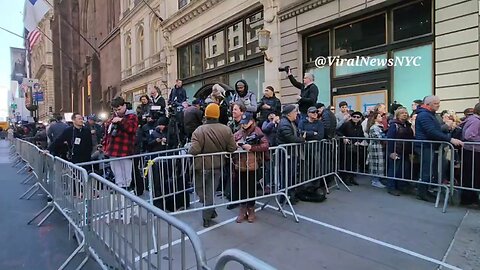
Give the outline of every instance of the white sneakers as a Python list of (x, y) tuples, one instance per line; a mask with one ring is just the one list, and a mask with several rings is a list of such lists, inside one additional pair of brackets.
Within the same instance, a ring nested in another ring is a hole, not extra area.
[(379, 180), (372, 180), (371, 183), (372, 186), (379, 188), (385, 188), (386, 186), (382, 184)]

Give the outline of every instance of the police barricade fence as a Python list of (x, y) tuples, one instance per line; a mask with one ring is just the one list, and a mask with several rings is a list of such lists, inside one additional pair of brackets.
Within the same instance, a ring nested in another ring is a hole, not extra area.
[(214, 207), (241, 204), (253, 207), (256, 200), (274, 198), (279, 209), (286, 218), (286, 215), (278, 199), (284, 198), (291, 209), (295, 219), (298, 222), (295, 212), (285, 191), (288, 184), (288, 175), (281, 176), (282, 172), (286, 172), (288, 163), (284, 160), (288, 157), (284, 147), (270, 147), (267, 152), (239, 151), (232, 153), (225, 152), (194, 155), (186, 154), (182, 155), (157, 157), (149, 162), (147, 172), (150, 188), (150, 200), (152, 204), (164, 210), (170, 211), (172, 215), (202, 210), (205, 216), (215, 215)]
[(185, 148), (179, 148), (175, 149), (171, 149), (162, 151), (132, 155), (124, 157), (113, 157), (89, 162), (77, 163), (77, 165), (86, 169), (88, 173), (93, 172), (115, 183), (116, 182), (115, 177), (111, 164), (116, 162), (121, 163), (124, 168), (127, 175), (131, 175), (131, 185), (137, 196), (142, 196), (145, 190), (149, 190), (148, 181), (144, 175), (143, 172), (147, 165), (148, 161), (158, 156), (164, 156), (177, 155), (185, 153)]
[(456, 190), (460, 190), (460, 203), (464, 205), (478, 204), (479, 200), (480, 186), (480, 142), (471, 142), (465, 141), (463, 147), (454, 149), (453, 159), (448, 159), (449, 162), (454, 164), (453, 167), (452, 177), (455, 181), (450, 181), (450, 185), (452, 193)]
[(226, 269), (228, 263), (232, 262), (236, 262), (242, 265), (244, 269), (267, 270), (277, 270), (273, 267), (253, 256), (240, 250), (236, 249), (229, 249), (221, 253), (218, 259), (214, 270), (222, 270)]
[[(280, 146), (286, 149), (287, 157), (284, 159), (286, 160), (288, 169), (285, 177), (289, 179), (287, 186), (290, 193), (294, 194), (296, 189), (301, 189), (308, 184), (312, 188), (318, 188), (324, 186), (328, 194), (331, 187), (335, 187), (340, 188), (339, 181), (349, 192), (350, 190), (337, 173), (338, 146), (336, 140), (328, 140), (324, 139), (319, 141), (309, 141), (302, 143), (282, 144)], [(334, 185), (330, 187), (327, 181), (328, 176), (334, 179)]]
[[(444, 201), (442, 209), (444, 213), (448, 204), (450, 189), (450, 184), (453, 180), (454, 162), (447, 162), (447, 158), (453, 160), (454, 146), (448, 142), (419, 140), (381, 138), (349, 137), (342, 137), (337, 139), (340, 146), (338, 164), (338, 171), (340, 175), (347, 183), (354, 182), (355, 175), (362, 175), (372, 177), (372, 185), (379, 187), (386, 187), (389, 191), (413, 193), (416, 184), (418, 196), (423, 199), (434, 198), (436, 207), (438, 207), (443, 189), (445, 189)], [(431, 191), (436, 192), (436, 197), (431, 195)]]
[(12, 167), (16, 167), (21, 160), (22, 160), (20, 154), (21, 143), (20, 139), (16, 138), (15, 138), (13, 142), (13, 146), (11, 150), (10, 156), (11, 164), (12, 162)]

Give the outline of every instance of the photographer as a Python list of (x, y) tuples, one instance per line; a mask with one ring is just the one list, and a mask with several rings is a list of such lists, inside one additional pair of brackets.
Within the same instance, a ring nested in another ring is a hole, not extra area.
[(165, 99), (160, 95), (160, 90), (158, 87), (154, 86), (151, 90), (151, 102), (152, 102), (151, 106), (158, 106), (161, 108), (157, 111), (162, 115), (165, 115), (165, 111), (166, 105)]
[(304, 73), (303, 84), (297, 81), (292, 74), (290, 67), (285, 67), (285, 70), (292, 85), (301, 90), (300, 94), (297, 98), (297, 102), (299, 106), (299, 110), (301, 114), (301, 119), (307, 118), (307, 112), (308, 108), (316, 104), (319, 92), (318, 87), (314, 83), (314, 75), (311, 73)]
[[(267, 155), (269, 146), (268, 141), (259, 127), (256, 126), (252, 113), (247, 112), (242, 116), (242, 120), (240, 121), (241, 129), (233, 135), (237, 144), (241, 149), (247, 151), (247, 153), (243, 153), (233, 156), (236, 160), (235, 173), (238, 176), (234, 179), (239, 179), (240, 193), (240, 200), (250, 199), (256, 197), (257, 181), (257, 171), (264, 165)], [(251, 201), (240, 203), (240, 210), (236, 222), (239, 223), (247, 219), (250, 224), (255, 221), (255, 200), (249, 200)]]
[(137, 115), (139, 123), (141, 126), (145, 124), (146, 124), (146, 116), (150, 114), (151, 103), (149, 98), (147, 95), (143, 95), (140, 97), (140, 101), (141, 103), (137, 108)]
[(168, 105), (175, 107), (182, 107), (183, 101), (184, 103), (187, 99), (186, 91), (183, 87), (183, 84), (181, 80), (177, 79), (174, 87), (171, 91), (168, 100)]
[(148, 140), (148, 144), (147, 148), (148, 152), (154, 152), (163, 151), (167, 149), (167, 137), (168, 135), (166, 125), (167, 125), (166, 121), (159, 121), (157, 126), (155, 128), (150, 134)]
[[(159, 121), (156, 119), (151, 115), (146, 115), (146, 124), (144, 124), (141, 128), (142, 140), (141, 138), (142, 146), (142, 151), (145, 152), (150, 152), (149, 141), (150, 136), (154, 131), (157, 126)], [(163, 118), (161, 119), (166, 119), (164, 118)]]
[[(127, 110), (127, 105), (125, 101), (122, 97), (118, 97), (112, 100), (111, 105), (114, 112), (113, 117), (106, 121), (105, 125), (106, 133), (105, 131), (104, 144), (105, 154), (110, 157), (124, 157), (134, 154), (135, 142), (135, 138), (138, 126), (138, 119), (134, 111), (130, 110)], [(115, 177), (115, 183), (120, 187), (125, 188), (129, 188), (132, 178), (132, 172), (133, 162), (130, 158), (125, 160), (111, 161), (111, 167)]]
[(273, 113), (279, 115), (281, 112), (281, 103), (279, 99), (275, 96), (274, 88), (271, 86), (267, 86), (264, 91), (264, 95), (260, 101), (258, 105), (258, 109), (257, 111), (260, 115), (258, 118), (259, 127), (260, 126), (262, 125), (264, 121), (266, 121), (268, 116)]

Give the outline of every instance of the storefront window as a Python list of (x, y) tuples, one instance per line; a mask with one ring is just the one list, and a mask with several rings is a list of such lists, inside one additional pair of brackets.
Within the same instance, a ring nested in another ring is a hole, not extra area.
[(178, 53), (179, 71), (180, 78), (185, 78), (190, 76), (190, 53), (189, 46), (185, 46), (178, 49)]
[(262, 11), (248, 17), (246, 20), (246, 40), (247, 58), (256, 54), (261, 52), (260, 51), (258, 41), (258, 31), (262, 29), (263, 27), (263, 11)]
[(200, 74), (201, 74), (202, 70), (203, 63), (202, 59), (201, 42), (199, 41), (194, 43), (193, 42), (191, 49), (192, 56), (191, 59), (192, 59), (191, 74), (193, 76)]
[(334, 30), (335, 40), (335, 55), (341, 55), (352, 52), (377, 46), (382, 45), (386, 43), (386, 24), (385, 13), (382, 14), (343, 26)]
[(227, 32), (228, 54), (228, 62), (231, 63), (238, 61), (244, 60), (245, 55), (244, 46), (244, 33), (243, 22), (239, 22), (227, 28)]
[(423, 1), (393, 10), (393, 33), (394, 41), (402, 40), (405, 39), (430, 33), (432, 32), (432, 10), (431, 1), (429, 0), (427, 1)]
[(186, 91), (188, 102), (190, 102), (194, 100), (194, 94), (201, 88), (202, 84), (202, 82), (195, 82), (189, 84), (183, 85), (183, 87)]
[(244, 70), (237, 72), (228, 74), (229, 78), (229, 84), (233, 89), (235, 86), (235, 84), (238, 80), (243, 79), (247, 82), (249, 92), (253, 92), (259, 100), (263, 95), (263, 85), (265, 78), (264, 70), (264, 66), (259, 66), (253, 68)]
[(205, 69), (207, 70), (222, 66), (225, 64), (225, 59), (224, 36), (224, 32), (220, 31), (204, 39), (205, 57)]
[(329, 34), (330, 33), (326, 32), (325, 33), (317, 34), (310, 36), (306, 38), (306, 52), (307, 62), (311, 62), (315, 61), (316, 58), (320, 56), (326, 57), (330, 55), (329, 44)]

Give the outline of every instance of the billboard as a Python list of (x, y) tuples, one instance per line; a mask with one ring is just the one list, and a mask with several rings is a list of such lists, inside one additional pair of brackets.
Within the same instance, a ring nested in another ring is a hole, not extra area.
[(12, 81), (16, 81), (20, 83), (22, 83), (23, 78), (26, 78), (26, 50), (22, 48), (18, 48), (10, 47), (11, 57), (11, 79)]

